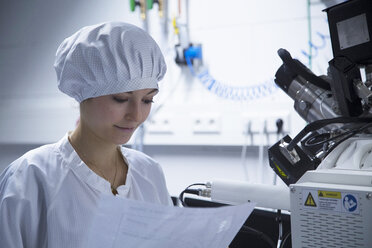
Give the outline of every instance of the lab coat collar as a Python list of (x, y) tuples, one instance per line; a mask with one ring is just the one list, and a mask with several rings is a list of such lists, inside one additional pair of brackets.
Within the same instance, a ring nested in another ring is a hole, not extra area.
[[(70, 143), (68, 139), (68, 132), (57, 144), (64, 160), (64, 165), (70, 168), (74, 173), (78, 177), (83, 181), (100, 192), (103, 193), (112, 195), (110, 183), (98, 175), (85, 164), (78, 155)], [(126, 182), (126, 185), (123, 185), (117, 188), (119, 196), (125, 196), (129, 193), (131, 179), (130, 175), (131, 167), (129, 163), (125, 157), (125, 148), (122, 147), (121, 150), (122, 154), (128, 165), (128, 170)]]

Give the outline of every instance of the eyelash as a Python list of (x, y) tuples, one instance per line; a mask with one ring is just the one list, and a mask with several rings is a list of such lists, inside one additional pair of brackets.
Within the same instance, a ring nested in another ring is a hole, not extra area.
[(114, 97), (113, 96), (113, 100), (119, 103), (123, 103), (129, 100), (125, 99), (121, 99)]
[[(115, 97), (113, 97), (113, 100), (119, 103), (123, 103), (128, 101), (128, 99), (122, 99)], [(149, 100), (144, 100), (142, 101), (146, 104), (149, 104), (154, 103), (153, 99)]]

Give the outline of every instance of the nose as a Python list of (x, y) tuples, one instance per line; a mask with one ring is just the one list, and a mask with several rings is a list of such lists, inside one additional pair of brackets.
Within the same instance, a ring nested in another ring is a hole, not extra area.
[(133, 103), (129, 104), (128, 108), (125, 114), (125, 119), (130, 121), (139, 122), (141, 121), (142, 115), (141, 108), (141, 104), (136, 102), (131, 102)]

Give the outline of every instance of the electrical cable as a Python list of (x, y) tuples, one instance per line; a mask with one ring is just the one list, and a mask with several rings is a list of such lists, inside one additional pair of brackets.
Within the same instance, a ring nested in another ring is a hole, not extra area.
[[(309, 139), (305, 141), (304, 145), (305, 147), (318, 146), (323, 144), (324, 157), (326, 156), (340, 144), (344, 141), (353, 136), (357, 134), (362, 132), (370, 127), (372, 127), (372, 123), (368, 123), (358, 128), (353, 130), (349, 130), (345, 132), (332, 137), (331, 137), (329, 133), (324, 133), (310, 137)], [(337, 140), (335, 143), (330, 146), (328, 142), (336, 140)], [(319, 139), (321, 140), (319, 141), (315, 141)]]
[(291, 152), (298, 142), (299, 142), (309, 133), (313, 131), (315, 131), (326, 126), (330, 124), (339, 123), (357, 123), (372, 122), (372, 118), (368, 118), (350, 117), (336, 117), (338, 118), (326, 119), (318, 120), (313, 122), (309, 124), (296, 135), (288, 145), (287, 148)]
[(244, 134), (244, 141), (242, 146), (241, 157), (241, 163), (244, 173), (246, 182), (247, 181), (249, 181), (249, 175), (246, 164), (247, 158), (246, 156), (248, 143), (248, 136), (251, 135), (252, 135), (251, 130), (251, 123), (250, 120), (247, 126), (246, 131)]
[(264, 233), (253, 228), (249, 227), (245, 225), (244, 224), (240, 230), (240, 232), (247, 233), (258, 237), (262, 240), (264, 241), (273, 248), (276, 248), (276, 246), (274, 242), (269, 236)]
[(196, 73), (190, 58), (186, 57), (185, 59), (188, 67), (192, 75), (198, 79), (207, 90), (219, 97), (232, 100), (241, 101), (247, 101), (254, 100), (265, 97), (272, 94), (277, 91), (278, 87), (274, 82), (274, 78), (257, 85), (242, 87), (236, 87), (227, 85), (222, 83), (217, 80), (211, 75), (207, 69), (199, 73)]
[[(265, 176), (264, 169), (265, 171), (264, 156), (264, 146), (265, 142), (264, 140), (265, 136), (268, 137), (267, 134), (267, 122), (265, 119), (264, 124), (260, 130), (259, 136), (260, 134), (261, 138), (261, 141), (259, 145), (258, 146), (258, 154), (257, 169), (256, 171), (258, 180), (259, 180), (262, 182), (266, 181), (265, 180)], [(266, 142), (269, 143), (269, 142), (270, 141)]]
[(277, 215), (276, 220), (278, 223), (278, 238), (277, 245), (281, 245), (282, 240), (283, 236), (283, 223), (282, 218), (281, 211), (279, 208), (277, 211)]
[(291, 233), (289, 230), (284, 237), (282, 242), (279, 248), (283, 248), (286, 246), (284, 246), (286, 243), (289, 237), (291, 237)]
[(184, 201), (183, 197), (185, 193), (193, 194), (196, 195), (200, 195), (201, 191), (201, 189), (189, 189), (190, 187), (195, 186), (206, 186), (206, 184), (204, 183), (195, 183), (193, 184), (192, 184), (186, 187), (186, 189), (181, 192), (179, 196), (179, 199), (181, 203), (183, 206), (187, 206), (187, 205)]
[(367, 124), (358, 129), (354, 130), (354, 131), (347, 135), (343, 138), (333, 145), (326, 151), (325, 156), (326, 156), (340, 144), (344, 141), (353, 136), (359, 133), (361, 133), (366, 129), (370, 127), (372, 127), (372, 123), (367, 123)]
[(303, 145), (306, 147), (308, 147), (317, 146), (322, 144), (331, 140), (331, 134), (329, 133), (322, 133), (311, 136), (307, 139)]
[[(346, 136), (352, 133), (354, 133), (355, 130), (349, 130), (347, 131), (331, 137), (329, 133), (324, 133), (317, 135), (313, 136), (307, 140), (306, 141), (304, 145), (307, 147), (316, 146), (323, 144), (328, 143), (331, 141), (339, 139), (338, 138)], [(312, 142), (313, 140), (323, 136), (326, 137), (326, 138), (317, 142)], [(311, 142), (313, 143), (310, 143)]]

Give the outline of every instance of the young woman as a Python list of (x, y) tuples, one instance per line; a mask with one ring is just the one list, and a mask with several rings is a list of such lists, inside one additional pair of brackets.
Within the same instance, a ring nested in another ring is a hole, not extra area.
[(156, 43), (146, 32), (135, 26), (126, 23), (114, 22), (85, 27), (63, 41), (57, 51), (55, 64), (59, 90), (76, 99), (80, 104), (80, 120), (75, 130), (68, 133), (57, 143), (46, 145), (30, 151), (12, 163), (0, 176), (0, 247), (80, 247), (84, 239), (85, 231), (97, 209), (98, 199), (104, 194), (166, 205), (173, 205), (167, 189), (164, 176), (159, 164), (143, 153), (119, 146), (128, 141), (135, 130), (149, 115), (153, 98), (158, 93), (158, 83), (163, 77), (166, 71), (166, 67), (162, 53)]

